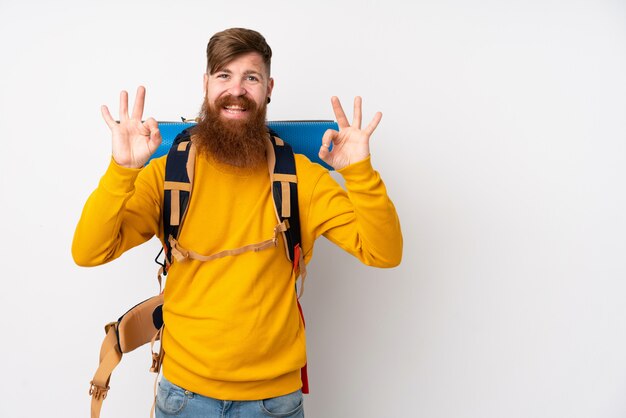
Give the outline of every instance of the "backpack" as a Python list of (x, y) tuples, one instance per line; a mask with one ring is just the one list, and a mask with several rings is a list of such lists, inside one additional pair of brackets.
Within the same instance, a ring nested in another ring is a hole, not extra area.
[[(217, 253), (210, 256), (204, 256), (182, 248), (177, 240), (191, 196), (195, 155), (195, 148), (191, 142), (190, 125), (176, 136), (167, 154), (164, 190), (163, 224), (164, 228), (163, 246), (164, 262), (158, 262), (159, 254), (155, 260), (161, 267), (158, 275), (159, 285), (161, 289), (161, 276), (166, 274), (174, 259), (179, 260), (190, 258), (205, 261), (250, 251), (259, 251), (277, 245), (277, 237), (279, 233), (283, 236), (288, 260), (292, 263), (296, 276), (302, 277), (298, 299), (301, 295), (306, 272), (301, 247), (300, 226), (294, 152), (291, 146), (281, 139), (272, 128), (272, 121), (268, 125), (267, 158), (273, 200), (278, 223), (274, 230), (274, 237), (267, 241)], [(156, 353), (153, 346), (160, 338), (164, 326), (162, 314), (163, 296), (160, 288), (159, 294), (139, 303), (125, 313), (116, 321), (105, 325), (105, 338), (100, 349), (100, 364), (90, 384), (91, 408), (91, 418), (99, 418), (103, 400), (107, 397), (111, 374), (122, 358), (122, 353), (127, 353), (147, 343), (151, 342), (152, 364), (149, 371), (159, 374), (163, 356), (162, 346)], [(292, 122), (315, 125), (316, 132), (308, 132), (316, 137), (327, 128), (336, 128), (336, 122)], [(309, 393), (306, 363), (301, 371), (302, 393)], [(304, 322), (302, 309), (298, 301), (299, 312)], [(273, 122), (280, 128), (282, 122)], [(293, 123), (287, 122), (287, 127)]]

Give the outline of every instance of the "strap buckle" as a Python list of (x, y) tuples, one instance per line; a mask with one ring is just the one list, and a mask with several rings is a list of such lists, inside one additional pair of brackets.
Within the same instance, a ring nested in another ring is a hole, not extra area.
[(109, 386), (104, 387), (96, 385), (92, 380), (90, 383), (89, 395), (93, 397), (94, 399), (98, 400), (102, 400), (106, 399), (108, 391), (111, 387)]
[(159, 373), (161, 365), (161, 357), (160, 353), (154, 353), (153, 351), (152, 356), (152, 364), (149, 370), (150, 372), (155, 373)]

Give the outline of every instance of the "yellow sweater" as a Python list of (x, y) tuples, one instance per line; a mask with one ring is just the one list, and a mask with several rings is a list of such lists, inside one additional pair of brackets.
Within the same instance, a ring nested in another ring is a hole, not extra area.
[[(301, 388), (300, 369), (306, 363), (305, 331), (297, 308), (294, 277), (281, 239), (278, 247), (204, 262), (189, 260), (171, 265), (165, 289), (163, 346), (165, 351), (163, 373), (168, 380), (193, 392), (219, 399), (232, 400), (264, 399), (289, 393)], [(305, 263), (311, 259), (315, 239), (322, 235), (355, 256), (365, 264), (380, 267), (392, 267), (399, 264), (402, 253), (402, 237), (396, 211), (377, 172), (372, 169), (369, 158), (340, 170), (345, 180), (346, 191), (336, 183), (325, 169), (296, 154), (296, 162), (302, 241)], [(206, 255), (270, 239), (277, 221), (271, 196), (267, 168), (238, 169), (199, 155), (196, 159), (193, 195), (179, 239), (181, 247)], [(160, 157), (142, 169), (128, 169), (119, 166), (112, 160), (98, 187), (88, 199), (75, 233), (72, 251), (75, 263), (85, 266), (99, 265), (113, 260), (129, 249), (163, 233), (161, 220), (165, 157)]]

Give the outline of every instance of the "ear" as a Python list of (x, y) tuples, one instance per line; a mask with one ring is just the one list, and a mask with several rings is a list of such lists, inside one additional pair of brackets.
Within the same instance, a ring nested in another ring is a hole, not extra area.
[(274, 84), (274, 80), (275, 79), (271, 78), (268, 80), (267, 91), (267, 95), (268, 97), (271, 96), (273, 90)]
[(209, 77), (207, 73), (204, 73), (203, 82), (203, 87), (205, 96), (207, 95), (208, 91), (208, 87)]

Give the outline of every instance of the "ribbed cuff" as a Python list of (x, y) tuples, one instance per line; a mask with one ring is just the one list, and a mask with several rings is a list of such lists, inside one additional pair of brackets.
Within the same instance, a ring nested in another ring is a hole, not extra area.
[(138, 175), (141, 171), (141, 168), (136, 169), (123, 167), (116, 163), (112, 156), (108, 167), (100, 182), (100, 187), (104, 188), (106, 191), (112, 194), (126, 194), (132, 192), (134, 189), (134, 183)]
[(342, 175), (346, 182), (352, 185), (351, 189), (369, 189), (372, 185), (378, 181), (379, 176), (372, 166), (370, 155), (366, 158), (358, 162), (349, 165), (336, 171)]

